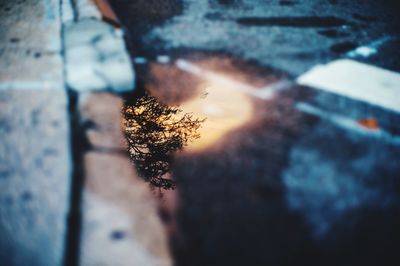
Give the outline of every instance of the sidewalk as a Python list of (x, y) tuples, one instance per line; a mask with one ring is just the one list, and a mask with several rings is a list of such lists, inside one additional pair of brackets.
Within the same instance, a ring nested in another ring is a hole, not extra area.
[[(105, 0), (19, 0), (2, 2), (0, 11), (0, 265), (156, 266), (253, 265), (388, 265), (398, 259), (400, 212), (400, 106), (398, 45), (400, 34), (396, 28), (400, 23), (395, 9), (372, 0), (359, 2), (314, 0), (307, 1), (221, 0), (115, 0), (111, 1), (126, 32)], [(162, 195), (157, 203), (151, 193)], [(177, 186), (174, 190), (161, 190)]]
[(134, 85), (134, 73), (124, 44), (122, 31), (102, 21), (102, 16), (94, 1), (87, 0), (67, 1), (45, 0), (40, 1), (31, 0), (22, 2), (8, 1), (0, 10), (0, 224), (0, 262), (7, 265), (171, 265), (165, 235), (147, 186), (138, 178), (132, 165), (125, 153), (125, 143), (121, 128), (120, 108), (123, 102), (118, 94), (132, 90)]
[(68, 211), (71, 176), (73, 165), (71, 156), (70, 133), (67, 92), (64, 85), (61, 33), (61, 26), (58, 1), (27, 1), (20, 5), (9, 0), (1, 10), (0, 19), (1, 28), (0, 105), (0, 167), (1, 171), (0, 186), (0, 259), (4, 265), (60, 265), (64, 255), (64, 246), (67, 229), (66, 218)]

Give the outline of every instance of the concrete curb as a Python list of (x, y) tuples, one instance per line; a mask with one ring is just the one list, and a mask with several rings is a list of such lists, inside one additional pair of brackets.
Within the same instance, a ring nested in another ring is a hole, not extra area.
[(63, 33), (64, 41), (66, 80), (67, 85), (72, 89), (76, 91), (107, 91), (118, 93), (131, 91), (134, 87), (135, 76), (132, 64), (124, 42), (124, 35), (123, 31), (102, 20), (102, 16), (99, 10), (93, 1), (87, 0), (77, 0), (73, 2), (64, 1), (63, 8), (63, 17), (64, 31)]
[[(76, 0), (63, 5), (63, 29), (66, 80), (68, 90), (75, 92), (70, 94), (71, 106), (73, 110), (71, 128), (74, 133), (73, 142), (75, 172), (72, 178), (73, 188), (70, 207), (69, 231), (65, 264), (90, 266), (105, 265), (120, 265), (169, 266), (173, 264), (169, 251), (167, 235), (157, 213), (157, 208), (148, 187), (137, 174), (126, 152), (126, 144), (122, 128), (121, 110), (123, 103), (122, 98), (116, 94), (130, 91), (134, 89), (135, 74), (124, 41), (123, 31), (117, 27), (118, 22), (108, 8), (106, 0)], [(102, 8), (104, 14), (99, 11), (96, 4)]]

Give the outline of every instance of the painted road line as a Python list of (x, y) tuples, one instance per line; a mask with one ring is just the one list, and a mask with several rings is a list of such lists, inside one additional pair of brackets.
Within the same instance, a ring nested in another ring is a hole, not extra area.
[(145, 64), (149, 61), (145, 58), (143, 57), (137, 57), (133, 58), (134, 63), (137, 64)]
[(348, 130), (370, 137), (382, 140), (386, 142), (391, 143), (396, 145), (400, 145), (400, 137), (392, 134), (382, 129), (377, 129), (371, 130), (360, 125), (357, 121), (347, 117), (340, 115), (328, 112), (306, 103), (300, 102), (296, 104), (296, 108), (300, 111), (311, 115), (316, 116), (333, 124), (341, 128)]
[(277, 82), (266, 86), (261, 88), (259, 88), (233, 80), (227, 76), (211, 71), (202, 68), (186, 60), (178, 59), (176, 62), (176, 66), (180, 69), (184, 71), (200, 77), (223, 85), (228, 88), (240, 91), (254, 97), (259, 98), (265, 100), (271, 99), (276, 93), (278, 91), (289, 88), (294, 84), (291, 82), (286, 80)]
[(332, 62), (326, 65), (317, 66), (306, 73), (297, 78), (297, 83), (303, 85), (327, 91), (361, 101), (400, 113), (400, 74), (373, 66), (346, 59), (340, 59)]
[(166, 55), (161, 55), (157, 56), (157, 59), (156, 59), (158, 63), (162, 64), (166, 64), (170, 63), (170, 57)]
[(379, 39), (367, 45), (360, 46), (346, 54), (349, 57), (354, 58), (359, 57), (363, 57), (365, 58), (373, 55), (377, 53), (380, 47), (389, 41), (393, 39), (391, 36), (386, 36), (384, 37)]

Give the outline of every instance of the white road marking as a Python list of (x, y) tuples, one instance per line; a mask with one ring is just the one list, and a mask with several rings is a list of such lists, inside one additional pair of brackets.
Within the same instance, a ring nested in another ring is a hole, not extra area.
[(346, 59), (334, 61), (326, 65), (318, 66), (297, 78), (297, 83), (337, 94), (378, 106), (400, 113), (400, 74), (373, 66)]
[(157, 59), (156, 59), (158, 63), (164, 64), (168, 64), (170, 61), (170, 57), (166, 55), (161, 55), (157, 56)]
[(392, 134), (386, 131), (381, 129), (371, 130), (364, 127), (360, 125), (357, 121), (347, 117), (329, 112), (323, 110), (306, 103), (301, 102), (296, 104), (296, 107), (299, 111), (319, 117), (324, 120), (326, 120), (335, 125), (341, 128), (355, 132), (364, 135), (385, 141), (386, 142), (398, 145), (400, 145), (400, 137)]
[(288, 80), (279, 81), (270, 85), (260, 88), (259, 88), (230, 79), (229, 77), (219, 74), (215, 72), (204, 69), (186, 60), (178, 59), (176, 62), (176, 66), (180, 69), (187, 72), (192, 74), (224, 85), (228, 88), (241, 91), (251, 96), (265, 100), (271, 99), (275, 95), (277, 91), (282, 90), (289, 88), (293, 85), (293, 82), (287, 81)]
[(379, 48), (384, 44), (393, 38), (389, 36), (386, 36), (382, 38), (367, 45), (365, 45), (358, 47), (355, 49), (347, 53), (347, 56), (352, 58), (359, 57), (368, 57), (373, 55), (377, 53)]
[(142, 57), (135, 57), (133, 60), (135, 64), (146, 64), (148, 61), (146, 58)]

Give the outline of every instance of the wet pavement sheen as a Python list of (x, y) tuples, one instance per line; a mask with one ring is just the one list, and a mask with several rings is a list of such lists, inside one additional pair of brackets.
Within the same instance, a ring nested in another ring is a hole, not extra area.
[[(126, 115), (126, 120), (140, 129), (125, 131), (132, 146), (142, 145), (138, 153), (131, 149), (131, 156), (142, 176), (155, 187), (162, 188), (161, 210), (169, 231), (177, 265), (290, 265), (296, 263), (303, 265), (336, 265), (349, 262), (356, 265), (379, 261), (389, 261), (396, 257), (395, 250), (400, 234), (397, 224), (399, 220), (399, 166), (400, 147), (384, 140), (339, 127), (330, 121), (297, 107), (300, 103), (313, 105), (320, 92), (309, 88), (292, 85), (289, 76), (255, 64), (216, 54), (198, 53), (193, 57), (171, 59), (168, 64), (153, 62), (137, 66), (143, 79), (136, 95), (128, 96), (125, 107), (141, 114), (135, 119)], [(377, 242), (384, 245), (386, 250), (376, 250)], [(376, 130), (366, 126), (365, 130)]]
[(395, 70), (399, 67), (389, 55), (399, 33), (392, 29), (398, 22), (390, 10), (390, 6), (367, 1), (361, 5), (353, 2), (329, 1), (195, 1), (138, 1), (137, 5), (122, 10), (122, 1), (115, 1), (116, 10), (132, 35), (133, 59), (139, 78), (135, 95), (127, 95), (124, 109), (126, 131), (132, 159), (142, 177), (151, 183), (155, 192), (163, 195), (160, 202), (161, 216), (167, 226), (176, 265), (397, 265), (400, 260), (396, 250), (400, 241), (400, 146), (390, 138), (382, 138), (373, 132), (383, 130), (391, 136), (398, 136), (399, 114), (339, 95), (296, 85), (293, 78), (316, 64), (342, 57), (360, 45), (372, 43), (386, 33), (392, 38), (377, 55), (359, 60)]

